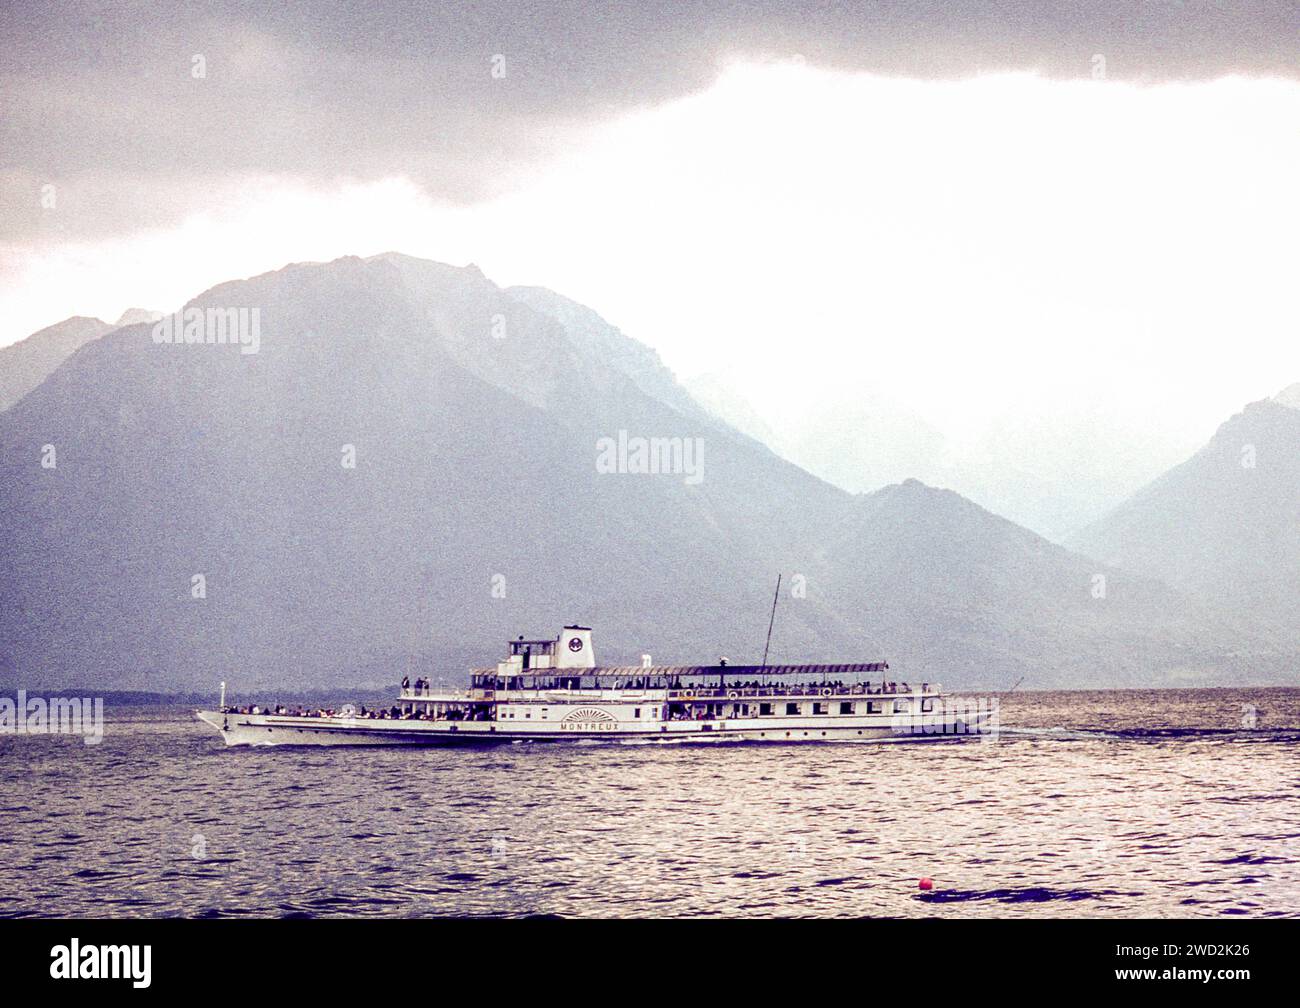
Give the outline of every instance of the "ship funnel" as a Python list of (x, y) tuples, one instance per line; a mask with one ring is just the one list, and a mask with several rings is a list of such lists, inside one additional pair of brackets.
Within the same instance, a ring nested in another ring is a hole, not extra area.
[(595, 668), (595, 661), (590, 628), (578, 626), (566, 626), (559, 636), (556, 651), (556, 666), (562, 668)]

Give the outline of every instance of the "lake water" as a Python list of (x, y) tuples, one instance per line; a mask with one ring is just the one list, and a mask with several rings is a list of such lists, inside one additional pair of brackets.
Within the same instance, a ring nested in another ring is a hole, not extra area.
[[(480, 749), (226, 749), (217, 735), (180, 708), (112, 709), (100, 746), (65, 737), (0, 735), (0, 861), (6, 869), (0, 916), (394, 916), (463, 914), (597, 916), (1300, 916), (1300, 689), (1020, 693), (1001, 697), (1002, 732), (996, 740), (871, 744), (678, 746), (559, 743)], [(933, 892), (918, 890), (920, 877), (933, 878)]]

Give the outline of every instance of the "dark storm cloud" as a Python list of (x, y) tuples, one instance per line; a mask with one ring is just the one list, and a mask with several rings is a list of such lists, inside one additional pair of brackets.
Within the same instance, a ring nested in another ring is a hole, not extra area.
[[(214, 0), (200, 4), (82, 3), (9, 7), (1, 14), (0, 239), (25, 244), (116, 234), (169, 223), (202, 206), (223, 183), (260, 175), (296, 176), (315, 181), (407, 174), (438, 198), (462, 202), (487, 196), (551, 153), (563, 127), (585, 124), (706, 87), (727, 56), (804, 57), (812, 64), (928, 78), (949, 78), (1004, 69), (1031, 70), (1058, 77), (1087, 77), (1094, 52), (1104, 54), (1109, 78), (1150, 81), (1210, 78), (1228, 73), (1297, 76), (1297, 7), (1288, 1), (1119, 0), (1054, 4), (949, 0), (847, 3), (812, 0), (732, 2), (514, 2), (254, 5)], [(52, 185), (56, 208), (41, 205), (42, 186)], [(504, 56), (505, 77), (492, 76), (494, 55)], [(191, 74), (196, 53), (204, 58), (206, 77)]]

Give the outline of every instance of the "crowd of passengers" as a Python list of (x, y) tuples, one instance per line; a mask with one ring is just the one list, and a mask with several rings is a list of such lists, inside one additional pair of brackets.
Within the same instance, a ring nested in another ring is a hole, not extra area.
[(363, 706), (356, 710), (344, 711), (328, 708), (289, 707), (284, 705), (247, 705), (222, 707), (220, 712), (253, 715), (270, 715), (300, 717), (347, 717), (376, 720), (455, 720), (486, 719), (486, 712), (470, 717), (464, 711), (452, 710), (444, 714), (436, 714), (419, 711), (404, 712), (396, 706), (385, 709), (369, 709)]
[[(846, 683), (840, 680), (811, 683), (776, 685), (755, 680), (728, 684), (724, 687), (713, 684), (683, 684), (679, 676), (669, 688), (704, 695), (724, 695), (730, 692), (753, 692), (775, 695), (817, 694), (829, 689), (835, 694), (868, 694), (872, 695), (910, 693), (912, 688), (905, 682), (881, 682), (874, 689), (871, 683)], [(396, 706), (386, 709), (370, 710), (364, 707), (347, 715), (367, 719), (390, 720), (464, 720), (465, 714), (454, 710), (442, 715), (413, 711), (405, 713)], [(344, 715), (334, 709), (249, 705), (237, 707), (223, 707), (221, 712), (258, 715), (267, 714), (302, 717), (335, 717)], [(649, 678), (617, 680), (607, 688), (632, 690), (652, 688)], [(430, 680), (418, 678), (413, 687), (418, 691), (430, 687)], [(580, 680), (564, 680), (565, 688), (578, 689)], [(409, 677), (404, 677), (401, 684), (404, 691), (411, 688)], [(929, 692), (929, 683), (921, 686), (922, 692)]]
[[(841, 680), (806, 683), (774, 683), (755, 680), (728, 683), (724, 686), (709, 682), (685, 683), (677, 676), (667, 685), (661, 680), (648, 677), (636, 677), (625, 679), (613, 679), (588, 688), (596, 688), (631, 691), (663, 688), (705, 695), (724, 695), (731, 691), (745, 691), (770, 695), (805, 694), (818, 693), (828, 689), (841, 694), (875, 695), (913, 692), (911, 687), (907, 682), (882, 682), (874, 685), (870, 682), (848, 683)], [(555, 680), (554, 686), (541, 686), (512, 677), (508, 679), (486, 680), (495, 684), (484, 688), (514, 689), (551, 688), (569, 690), (584, 689), (582, 679), (560, 677)], [(417, 679), (414, 688), (417, 693), (430, 686), (429, 680)], [(410, 686), (409, 679), (403, 678), (402, 688), (405, 692)], [(929, 683), (921, 685), (922, 692), (929, 692)]]
[[(724, 686), (709, 682), (693, 683), (683, 683), (680, 678), (675, 678), (667, 688), (672, 690), (687, 691), (700, 695), (713, 695), (722, 696), (731, 692), (775, 695), (818, 694), (828, 689), (838, 694), (870, 694), (875, 695), (913, 692), (911, 687), (907, 682), (885, 682), (874, 684), (868, 682), (848, 683), (841, 680), (800, 683), (775, 683), (752, 680), (741, 682), (729, 682)], [(616, 680), (604, 688), (634, 690), (663, 687), (646, 679), (631, 679), (627, 680)], [(565, 681), (566, 688), (577, 689), (579, 680)], [(929, 692), (929, 683), (924, 683), (921, 688), (923, 692)]]
[[(817, 693), (829, 689), (836, 693), (879, 694), (910, 693), (912, 689), (907, 682), (881, 682), (874, 687), (870, 682), (846, 683), (841, 680), (801, 683), (775, 684), (752, 680), (738, 683), (729, 683), (724, 687), (715, 684), (681, 685), (679, 680), (671, 689), (690, 690), (699, 693), (721, 694), (732, 691), (764, 691), (771, 695), (783, 695), (796, 692)], [(920, 689), (924, 692), (928, 692), (930, 684), (924, 683)]]

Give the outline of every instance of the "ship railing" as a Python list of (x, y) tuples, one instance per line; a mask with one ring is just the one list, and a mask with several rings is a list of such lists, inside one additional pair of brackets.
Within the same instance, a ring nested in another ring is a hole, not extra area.
[(617, 689), (599, 689), (590, 687), (577, 689), (529, 689), (505, 691), (499, 691), (496, 698), (501, 701), (538, 701), (558, 704), (580, 702), (587, 703), (599, 701), (603, 702), (656, 703), (664, 700), (667, 691), (660, 689), (627, 690)]
[(902, 683), (871, 687), (868, 683), (836, 686), (824, 683), (796, 683), (755, 687), (734, 685), (721, 686), (715, 685), (684, 686), (667, 689), (638, 689), (604, 688), (498, 690), (478, 688), (466, 691), (432, 687), (403, 689), (400, 693), (399, 700), (429, 700), (459, 702), (506, 700), (539, 700), (560, 703), (579, 696), (587, 700), (630, 701), (680, 700), (717, 698), (728, 699), (774, 697), (915, 696), (934, 696), (941, 692), (941, 686), (928, 684), (904, 689)]
[(460, 690), (460, 691), (447, 688), (429, 687), (418, 689), (412, 688), (400, 690), (399, 700), (412, 700), (423, 699), (446, 700), (454, 701), (471, 699), (471, 692)]
[(898, 696), (931, 695), (937, 693), (938, 689), (925, 684), (919, 688), (904, 689), (901, 685), (872, 688), (865, 684), (838, 686), (822, 683), (806, 683), (775, 686), (747, 687), (710, 685), (695, 687), (685, 686), (667, 691), (669, 699), (737, 698), (804, 696), (810, 697), (865, 696)]

